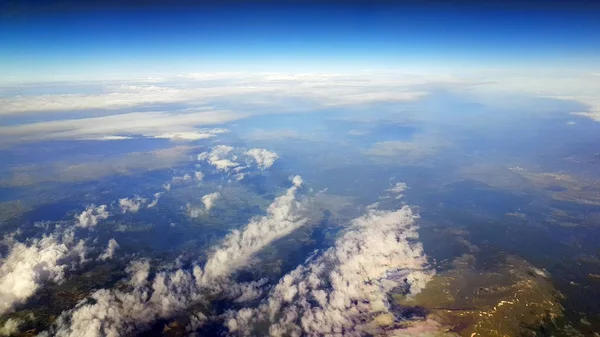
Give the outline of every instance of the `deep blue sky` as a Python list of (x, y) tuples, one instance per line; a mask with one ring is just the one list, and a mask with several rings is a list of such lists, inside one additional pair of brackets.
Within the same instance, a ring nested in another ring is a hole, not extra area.
[(5, 9), (0, 21), (0, 74), (0, 80), (32, 80), (49, 78), (81, 78), (115, 74), (147, 75), (204, 71), (242, 71), (247, 70), (304, 71), (379, 69), (476, 69), (569, 68), (597, 70), (600, 63), (600, 11), (590, 5), (568, 10), (541, 7), (513, 8), (476, 6), (379, 4), (366, 6), (362, 4), (298, 5), (276, 6), (265, 3), (260, 5), (134, 6), (90, 6), (85, 8), (66, 3), (54, 7), (46, 5), (43, 10)]

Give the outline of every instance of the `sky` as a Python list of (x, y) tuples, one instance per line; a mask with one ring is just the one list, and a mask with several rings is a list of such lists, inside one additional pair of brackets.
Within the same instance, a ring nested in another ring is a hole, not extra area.
[(445, 3), (392, 1), (366, 2), (343, 2), (320, 4), (314, 2), (277, 4), (265, 2), (257, 3), (228, 2), (216, 3), (175, 1), (165, 5), (157, 1), (122, 4), (115, 2), (94, 2), (84, 5), (69, 1), (56, 2), (34, 1), (8, 2), (3, 6), (0, 24), (0, 83), (31, 82), (54, 80), (105, 79), (171, 75), (181, 73), (215, 71), (274, 71), (283, 72), (371, 70), (445, 71), (458, 72), (465, 70), (498, 69), (566, 69), (596, 72), (600, 70), (600, 7), (589, 1), (562, 3), (556, 1), (502, 5), (492, 2), (485, 6), (466, 1)]

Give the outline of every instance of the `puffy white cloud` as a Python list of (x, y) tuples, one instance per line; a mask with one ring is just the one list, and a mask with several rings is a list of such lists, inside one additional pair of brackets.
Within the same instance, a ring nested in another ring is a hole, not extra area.
[[(372, 323), (377, 314), (389, 313), (388, 293), (395, 288), (405, 289), (409, 295), (419, 292), (435, 272), (429, 268), (421, 245), (416, 242), (418, 235), (414, 221), (415, 217), (409, 207), (405, 206), (395, 211), (369, 210), (365, 215), (353, 220), (347, 231), (336, 241), (335, 245), (320, 256), (297, 268), (282, 278), (258, 308), (246, 308), (231, 314), (226, 324), (231, 332), (241, 335), (300, 336), (346, 336), (384, 335), (384, 328)], [(262, 323), (268, 324), (269, 332), (254, 330)]]
[(278, 158), (278, 156), (276, 153), (269, 151), (265, 149), (254, 148), (245, 152), (245, 154), (253, 159), (257, 164), (260, 169), (263, 170), (270, 168)]
[(404, 195), (401, 193), (408, 189), (408, 187), (406, 183), (401, 182), (397, 182), (394, 186), (389, 189), (385, 190), (387, 191), (396, 194), (396, 195), (395, 199), (401, 199)]
[(44, 236), (40, 239), (34, 239), (27, 243), (15, 242), (9, 239), (3, 243), (9, 243), (8, 254), (0, 259), (0, 315), (10, 312), (16, 305), (24, 303), (31, 296), (46, 282), (54, 282), (59, 283), (63, 281), (65, 276), (65, 270), (70, 266), (74, 266), (84, 261), (86, 249), (84, 241), (75, 242), (72, 231)]
[(192, 218), (196, 218), (204, 214), (206, 214), (206, 210), (202, 208), (196, 207), (194, 207), (189, 203), (186, 204), (186, 209), (188, 213), (188, 215)]
[(142, 278), (147, 276), (147, 265), (143, 263), (134, 271), (135, 281), (133, 290), (128, 292), (113, 290), (101, 289), (88, 296), (95, 301), (91, 305), (87, 300), (83, 300), (72, 309), (62, 314), (61, 313), (51, 334), (58, 337), (99, 336), (114, 337), (128, 335), (147, 328), (149, 324), (161, 317), (168, 317), (200, 299), (200, 293), (195, 284), (193, 274), (182, 270), (178, 270), (174, 272), (163, 272), (157, 273), (152, 281)]
[[(7, 97), (0, 99), (0, 114), (13, 114), (40, 111), (76, 111), (88, 109), (120, 109), (148, 105), (180, 102), (197, 107), (203, 107), (217, 99), (235, 99), (245, 102), (262, 102), (266, 99), (277, 101), (286, 98), (304, 98), (318, 103), (322, 106), (360, 104), (389, 100), (394, 101), (412, 100), (424, 95), (423, 91), (411, 90), (409, 86), (417, 84), (425, 84), (429, 82), (455, 84), (458, 80), (450, 78), (408, 76), (404, 74), (383, 74), (367, 73), (345, 74), (286, 74), (248, 73), (243, 75), (237, 74), (218, 75), (219, 82), (213, 81), (215, 74), (187, 75), (171, 80), (175, 85), (170, 86), (166, 83), (159, 85), (136, 84), (118, 85), (107, 85), (103, 94), (63, 94)], [(242, 79), (245, 85), (239, 85)]]
[(134, 213), (138, 212), (141, 206), (146, 203), (146, 199), (139, 196), (135, 196), (132, 198), (123, 198), (119, 199), (119, 205), (123, 214), (128, 213), (126, 212)]
[[(158, 202), (160, 197), (162, 194), (162, 192), (158, 192), (154, 194), (154, 198), (152, 202), (147, 205), (147, 208), (152, 208), (156, 206)], [(170, 189), (170, 186), (169, 187)]]
[(108, 218), (109, 214), (107, 210), (107, 205), (101, 205), (97, 207), (93, 204), (87, 206), (86, 210), (80, 214), (76, 216), (76, 222), (77, 220), (76, 226), (84, 228), (95, 227), (98, 223), (98, 221)]
[(105, 260), (112, 259), (114, 255), (115, 251), (119, 246), (116, 240), (114, 239), (110, 239), (108, 243), (107, 247), (105, 250), (99, 257), (100, 260)]
[(239, 156), (235, 154), (237, 152), (246, 157), (246, 163), (255, 162), (259, 169), (264, 170), (270, 168), (278, 157), (276, 153), (265, 149), (254, 148), (241, 152), (239, 148), (237, 150), (230, 146), (226, 145), (217, 145), (210, 150), (210, 152), (203, 152), (198, 155), (198, 160), (204, 160), (215, 167), (218, 171), (225, 172), (236, 171), (236, 180), (242, 180), (246, 173), (241, 171), (248, 168), (248, 166), (242, 166), (237, 161)]
[(202, 202), (204, 205), (206, 211), (209, 211), (212, 207), (213, 206), (215, 201), (221, 197), (219, 196), (221, 196), (219, 192), (215, 192), (203, 196), (202, 198)]
[(304, 225), (308, 220), (302, 213), (303, 208), (301, 203), (296, 200), (296, 193), (302, 182), (301, 176), (293, 176), (293, 186), (289, 188), (285, 194), (278, 197), (268, 206), (266, 215), (252, 219), (248, 225), (242, 230), (235, 230), (230, 233), (207, 261), (204, 270), (203, 280), (211, 280), (223, 276), (227, 276), (230, 271), (246, 264), (250, 256), (264, 247), (269, 243), (290, 233), (294, 230)]
[(167, 191), (170, 191), (171, 187), (171, 184), (170, 183), (167, 183), (163, 184), (163, 188)]
[(20, 325), (24, 322), (19, 319), (9, 318), (4, 323), (0, 328), (0, 336), (10, 336), (20, 331), (19, 330)]
[(195, 178), (195, 180), (199, 182), (202, 182), (204, 178), (204, 174), (200, 171), (196, 171), (194, 172)]
[(201, 199), (204, 207), (202, 208), (197, 207), (193, 207), (190, 203), (186, 204), (186, 208), (188, 213), (190, 217), (195, 218), (207, 214), (214, 205), (215, 201), (219, 199), (222, 195), (218, 192), (214, 192), (203, 196)]
[(232, 153), (234, 147), (223, 145), (218, 145), (213, 147), (210, 152), (204, 152), (199, 154), (197, 158), (199, 160), (205, 160), (212, 165), (219, 171), (227, 172), (231, 168), (239, 166), (239, 163), (235, 162), (234, 156)]
[(145, 285), (146, 282), (150, 273), (150, 265), (149, 260), (145, 259), (140, 260), (135, 260), (130, 263), (126, 269), (126, 271), (129, 275), (129, 281), (128, 283), (135, 287)]
[[(160, 318), (167, 318), (203, 299), (205, 293), (218, 294), (235, 301), (245, 301), (257, 298), (265, 281), (261, 280), (245, 284), (237, 284), (226, 277), (232, 272), (248, 263), (252, 255), (273, 241), (287, 234), (305, 223), (306, 219), (299, 214), (302, 208), (295, 196), (296, 191), (302, 182), (299, 176), (292, 178), (294, 185), (283, 195), (275, 199), (268, 208), (266, 215), (252, 219), (244, 229), (234, 231), (225, 238), (223, 243), (214, 249), (203, 269), (197, 265), (190, 271), (181, 269), (159, 272), (150, 280), (150, 264), (148, 260), (133, 261), (126, 269), (129, 275), (128, 282), (132, 289), (128, 291), (115, 289), (101, 289), (90, 295), (94, 302), (83, 300), (72, 309), (62, 313), (50, 332), (57, 337), (100, 336), (115, 337), (130, 334), (147, 328), (151, 323)], [(197, 312), (190, 329), (201, 326), (207, 318), (202, 314)]]

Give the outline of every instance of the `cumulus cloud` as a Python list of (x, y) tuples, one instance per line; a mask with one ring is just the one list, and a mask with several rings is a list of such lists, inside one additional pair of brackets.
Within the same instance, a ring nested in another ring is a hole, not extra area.
[(144, 285), (146, 282), (150, 273), (150, 265), (149, 260), (145, 259), (140, 260), (135, 260), (130, 263), (126, 269), (126, 271), (129, 275), (128, 283), (133, 286), (136, 287)]
[(117, 336), (128, 335), (147, 328), (149, 324), (161, 317), (167, 317), (184, 309), (201, 298), (201, 294), (194, 281), (193, 273), (182, 270), (177, 270), (173, 272), (160, 272), (156, 274), (153, 280), (148, 280), (150, 267), (149, 261), (134, 261), (127, 269), (130, 276), (129, 284), (133, 287), (131, 291), (125, 291), (101, 289), (91, 294), (89, 298), (93, 300), (93, 305), (87, 300), (81, 301), (72, 309), (60, 315), (51, 334), (58, 337), (95, 336)]
[[(400, 289), (410, 295), (418, 293), (433, 275), (433, 270), (428, 267), (426, 257), (420, 244), (416, 242), (418, 235), (414, 221), (415, 217), (408, 206), (393, 211), (387, 211), (372, 209), (362, 216), (353, 220), (347, 231), (336, 242), (334, 246), (306, 264), (300, 266), (281, 279), (258, 308), (246, 308), (231, 314), (226, 324), (231, 332), (240, 335), (301, 336), (347, 336), (384, 335), (384, 328), (373, 322), (377, 315), (389, 313), (388, 293), (394, 289)], [(268, 332), (259, 330), (262, 323), (270, 327)]]
[(186, 204), (186, 209), (188, 213), (188, 215), (192, 218), (196, 218), (204, 214), (206, 214), (206, 210), (202, 208), (196, 207), (194, 207), (189, 203)]
[(401, 194), (406, 190), (408, 189), (408, 187), (406, 183), (401, 182), (397, 182), (394, 186), (389, 189), (385, 190), (387, 191), (396, 194), (395, 200), (396, 199), (400, 199), (405, 195)]
[[(269, 150), (258, 148), (253, 148), (248, 150), (240, 149), (234, 149), (233, 147), (225, 145), (219, 145), (214, 147), (208, 152), (202, 152), (196, 157), (200, 161), (205, 161), (214, 166), (217, 171), (224, 172), (231, 175), (237, 181), (244, 179), (248, 172), (243, 172), (251, 167), (251, 163), (255, 163), (260, 170), (265, 170), (271, 167), (278, 158), (277, 154)], [(237, 161), (244, 158), (247, 165), (243, 166)]]
[(146, 199), (139, 196), (135, 196), (132, 198), (123, 198), (119, 199), (119, 207), (120, 207), (123, 214), (128, 213), (126, 212), (134, 213), (138, 212), (141, 206), (146, 203)]
[(195, 174), (195, 180), (199, 182), (202, 182), (204, 178), (204, 174), (200, 171), (195, 171), (194, 176)]
[(24, 322), (19, 319), (9, 318), (4, 323), (0, 328), (0, 336), (10, 336), (20, 331), (19, 330), (20, 325)]
[(253, 159), (257, 164), (260, 169), (263, 170), (270, 168), (274, 163), (278, 157), (276, 153), (269, 151), (265, 149), (254, 148), (245, 152), (245, 154)]
[(296, 193), (302, 182), (301, 176), (295, 176), (291, 178), (293, 184), (285, 194), (276, 198), (267, 209), (267, 215), (252, 219), (248, 225), (242, 230), (235, 230), (230, 233), (212, 255), (206, 263), (204, 272), (203, 279), (214, 279), (221, 276), (225, 276), (232, 270), (246, 264), (250, 256), (264, 247), (269, 243), (290, 233), (294, 230), (302, 226), (308, 221), (302, 212), (303, 208), (301, 203), (296, 200)]
[(218, 145), (213, 147), (210, 152), (206, 152), (200, 153), (197, 157), (198, 160), (204, 160), (206, 161), (217, 169), (217, 171), (227, 172), (231, 168), (239, 166), (239, 163), (235, 162), (234, 156), (232, 153), (233, 147), (225, 145)]
[(387, 190), (387, 191), (399, 194), (400, 193), (404, 192), (408, 187), (406, 183), (402, 182), (397, 182), (394, 186)]
[(65, 277), (65, 269), (85, 261), (85, 254), (87, 250), (84, 241), (75, 242), (72, 230), (63, 233), (44, 236), (40, 239), (34, 239), (27, 243), (15, 242), (11, 239), (3, 242), (9, 244), (8, 254), (0, 259), (0, 316), (14, 309), (15, 306), (23, 303), (37, 291), (45, 282), (52, 282), (61, 283)]
[(114, 239), (110, 239), (108, 243), (107, 247), (103, 253), (99, 256), (99, 259), (104, 261), (110, 259), (112, 259), (116, 250), (119, 246), (116, 240)]
[(215, 192), (203, 196), (202, 198), (202, 202), (204, 205), (206, 211), (209, 211), (212, 207), (213, 206), (215, 201), (220, 198), (220, 194), (219, 192)]
[(147, 208), (152, 208), (156, 206), (158, 202), (160, 197), (162, 194), (162, 192), (158, 192), (154, 194), (154, 198), (152, 202), (150, 202), (147, 206)]
[[(231, 232), (220, 245), (216, 247), (203, 268), (196, 264), (190, 271), (181, 269), (159, 272), (150, 280), (150, 264), (148, 260), (133, 261), (126, 270), (129, 275), (128, 284), (132, 287), (131, 291), (100, 289), (89, 296), (93, 301), (83, 300), (72, 309), (62, 313), (50, 332), (57, 337), (96, 336), (118, 336), (130, 334), (147, 328), (151, 323), (160, 318), (167, 318), (204, 299), (205, 293), (218, 294), (235, 301), (244, 301), (258, 298), (265, 281), (261, 280), (245, 284), (237, 284), (228, 278), (233, 271), (248, 264), (252, 255), (273, 241), (284, 236), (305, 223), (306, 219), (300, 215), (302, 208), (295, 195), (302, 182), (300, 176), (292, 177), (293, 186), (283, 195), (275, 199), (268, 208), (266, 215), (252, 219), (244, 229)], [(200, 313), (196, 314), (191, 329), (200, 326), (207, 318)]]
[(98, 223), (98, 221), (108, 218), (109, 214), (107, 210), (107, 205), (101, 205), (97, 207), (92, 204), (87, 207), (85, 211), (75, 217), (76, 219), (76, 226), (84, 228), (95, 227)]
[(163, 188), (167, 191), (170, 191), (171, 187), (171, 184), (170, 183), (167, 183), (163, 184)]

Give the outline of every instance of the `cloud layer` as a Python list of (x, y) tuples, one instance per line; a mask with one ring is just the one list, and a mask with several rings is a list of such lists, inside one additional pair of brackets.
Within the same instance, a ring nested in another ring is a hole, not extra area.
[[(9, 126), (0, 126), (0, 143), (13, 143), (51, 139), (78, 139), (119, 140), (141, 137), (161, 138), (176, 140), (194, 140), (210, 138), (224, 129), (205, 130), (200, 127), (223, 124), (251, 116), (286, 112), (311, 111), (326, 107), (345, 105), (367, 104), (384, 101), (408, 101), (418, 99), (426, 95), (425, 91), (412, 89), (411, 85), (428, 82), (433, 79), (366, 75), (310, 74), (295, 76), (279, 74), (229, 74), (216, 76), (221, 80), (214, 82), (215, 74), (196, 75), (173, 78), (166, 82), (151, 85), (141, 84), (106, 85), (103, 93), (85, 94), (49, 94), (0, 98), (0, 115), (11, 116), (23, 114), (36, 114), (50, 116), (49, 112), (73, 113), (73, 118), (52, 120)], [(75, 118), (80, 111), (95, 111), (93, 117)], [(164, 111), (156, 111), (158, 105), (177, 104), (178, 108), (165, 107)], [(304, 101), (305, 108), (298, 108), (298, 100)], [(452, 83), (457, 80), (445, 79)]]

